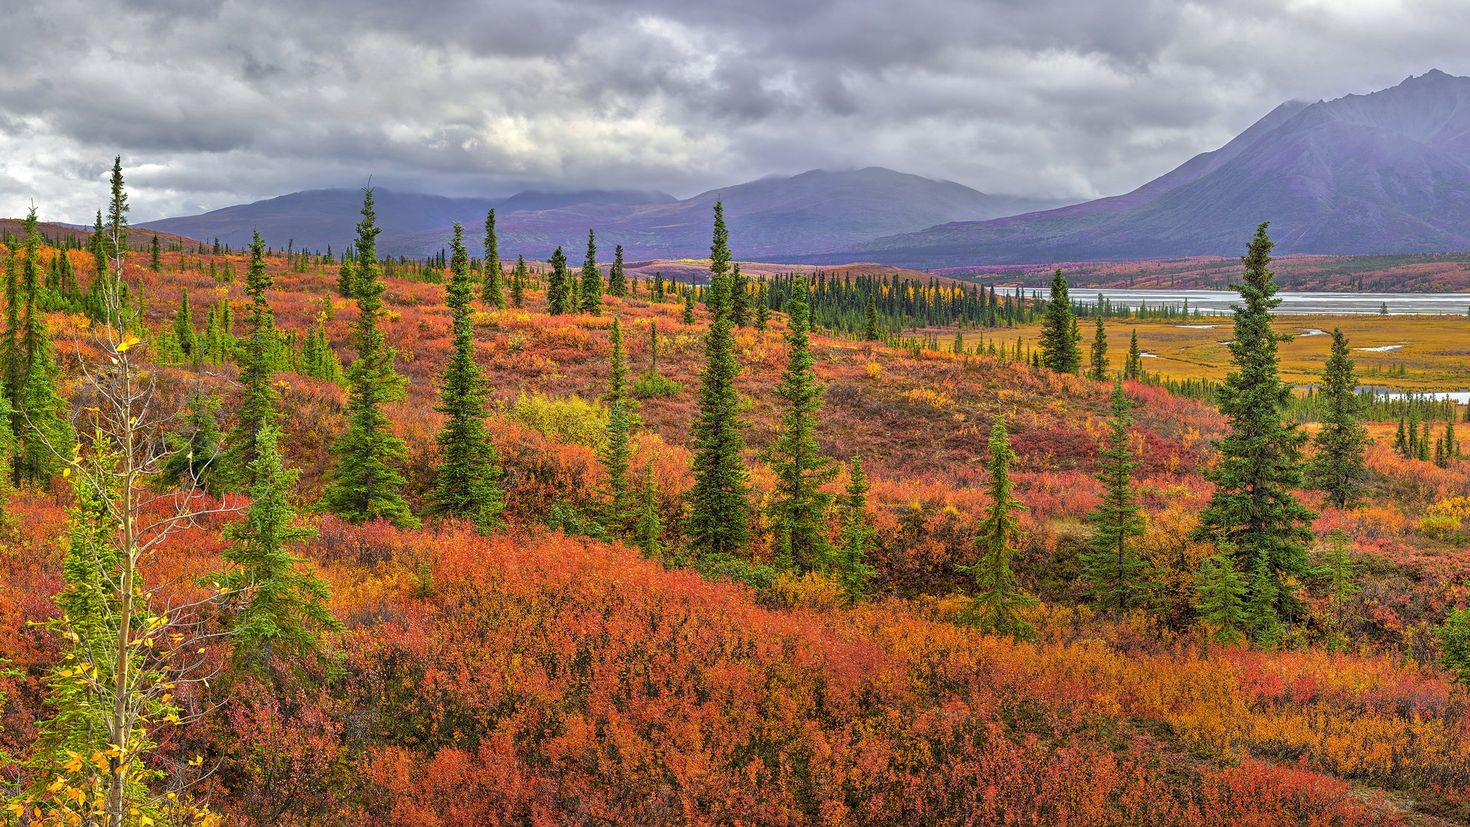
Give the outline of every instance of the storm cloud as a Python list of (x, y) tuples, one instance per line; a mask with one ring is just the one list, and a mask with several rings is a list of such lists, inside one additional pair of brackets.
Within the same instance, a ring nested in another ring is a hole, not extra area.
[(1212, 2), (1061, 0), (748, 0), (714, 3), (681, 0), (539, 0), (535, 2), (284, 0), (56, 0), (8, 8), (6, 46), (0, 53), (0, 215), (18, 215), (34, 200), (45, 219), (88, 223), (105, 195), (105, 173), (115, 153), (124, 156), (136, 221), (197, 211), (307, 188), (365, 183), (457, 195), (504, 195), (521, 188), (658, 187), (679, 196), (768, 174), (875, 165), (956, 181), (990, 192), (1077, 200), (1125, 191), (1226, 140), (1284, 100), (1327, 98), (1382, 88), (1434, 67), (1463, 75), (1470, 7), (1461, 0), (1231, 0)]

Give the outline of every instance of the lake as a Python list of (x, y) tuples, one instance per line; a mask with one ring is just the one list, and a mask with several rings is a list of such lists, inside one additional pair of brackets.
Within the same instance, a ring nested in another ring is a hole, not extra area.
[[(1470, 293), (1345, 293), (1323, 292), (1279, 292), (1282, 303), (1275, 312), (1286, 314), (1378, 314), (1385, 304), (1390, 314), (1466, 315), (1470, 307)], [(1239, 295), (1233, 291), (1194, 290), (1098, 289), (1075, 287), (1070, 291), (1074, 301), (1093, 302), (1100, 293), (1113, 304), (1135, 309), (1144, 304), (1151, 308), (1167, 306), (1182, 307), (1187, 299), (1189, 309), (1210, 313), (1228, 313), (1232, 304), (1239, 303)], [(1044, 298), (1048, 288), (1026, 288), (1027, 295), (1035, 293)]]

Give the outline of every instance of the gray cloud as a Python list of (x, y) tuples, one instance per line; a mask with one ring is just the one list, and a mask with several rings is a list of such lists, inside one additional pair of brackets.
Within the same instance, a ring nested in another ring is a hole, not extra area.
[(1460, 1), (1198, 0), (746, 0), (735, 4), (677, 0), (447, 0), (409, 3), (398, 0), (56, 0), (8, 11), (7, 46), (0, 59), (0, 215), (17, 215), (34, 199), (48, 219), (87, 222), (105, 195), (105, 171), (113, 154), (125, 156), (136, 220), (207, 209), (302, 188), (360, 184), (370, 174), (384, 185), (456, 194), (504, 194), (524, 186), (662, 188), (681, 195), (770, 173), (874, 164), (958, 181), (991, 192), (1078, 199), (1124, 191), (1231, 137), (1284, 99), (1332, 97), (1380, 88), (1435, 66), (1459, 74), (1470, 7)]

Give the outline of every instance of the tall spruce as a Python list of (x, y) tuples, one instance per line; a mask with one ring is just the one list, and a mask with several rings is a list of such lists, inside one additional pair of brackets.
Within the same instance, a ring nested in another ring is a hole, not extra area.
[(219, 494), (219, 461), (223, 436), (219, 423), (220, 402), (217, 397), (200, 389), (191, 394), (183, 431), (165, 436), (169, 451), (160, 466), (160, 478), (166, 485), (182, 485), (187, 488), (197, 487), (211, 494)]
[(1233, 643), (1240, 640), (1247, 621), (1245, 603), (1247, 591), (1246, 580), (1237, 569), (1235, 559), (1228, 549), (1223, 549), (1203, 562), (1196, 575), (1194, 608), (1200, 620), (1215, 641), (1221, 643)]
[(1280, 303), (1269, 267), (1272, 245), (1265, 223), (1260, 224), (1244, 258), (1244, 281), (1233, 286), (1244, 302), (1234, 308), (1234, 338), (1229, 346), (1234, 367), (1219, 390), (1218, 404), (1228, 423), (1228, 434), (1219, 442), (1220, 462), (1207, 476), (1215, 485), (1215, 492), (1201, 515), (1198, 536), (1205, 540), (1221, 538), (1232, 546), (1239, 569), (1250, 572), (1246, 600), (1257, 637), (1266, 637), (1280, 621), (1298, 617), (1302, 607), (1291, 582), (1307, 573), (1306, 545), (1312, 538), (1309, 526), (1314, 514), (1297, 500), (1292, 490), (1302, 483), (1301, 451), (1307, 436), (1284, 418), (1284, 409), (1292, 391), (1279, 377), (1278, 344), (1285, 338), (1271, 328), (1271, 311)]
[(505, 292), (503, 288), (503, 276), (499, 254), (495, 211), (492, 207), (487, 214), (484, 225), (484, 277), (482, 289), (482, 299), (488, 305), (497, 309), (505, 309), (506, 303)]
[(1124, 378), (1128, 380), (1137, 381), (1142, 379), (1143, 372), (1141, 351), (1139, 345), (1136, 328), (1131, 332), (1129, 351), (1125, 361)]
[[(748, 473), (741, 455), (744, 447), (743, 424), (735, 380), (739, 371), (729, 310), (730, 296), (730, 253), (722, 203), (715, 204), (708, 304), (712, 316), (705, 338), (705, 364), (701, 374), (697, 413), (693, 428), (695, 451), (693, 466), (695, 481), (690, 493), (691, 507), (688, 530), (695, 553), (702, 557), (733, 555), (744, 549), (749, 539), (747, 480)], [(686, 316), (690, 314), (690, 305), (686, 304)]]
[(607, 399), (609, 410), (606, 441), (600, 454), (607, 478), (603, 527), (614, 536), (627, 536), (635, 527), (637, 520), (629, 478), (631, 456), (630, 435), (631, 425), (628, 404), (628, 372), (621, 323), (614, 317), (610, 333), (609, 385)]
[(581, 312), (595, 315), (600, 313), (602, 306), (603, 282), (596, 260), (595, 232), (589, 228), (586, 254), (580, 276), (580, 283), (578, 308)]
[(863, 341), (875, 342), (880, 339), (875, 298), (871, 289), (866, 296), (863, 335)]
[(267, 294), (275, 281), (266, 264), (264, 242), (257, 231), (253, 236), (250, 261), (246, 274), (245, 292), (251, 299), (250, 334), (246, 341), (239, 377), (243, 390), (235, 424), (230, 433), (223, 465), (227, 478), (240, 490), (249, 490), (254, 484), (252, 468), (258, 455), (256, 439), (261, 432), (279, 423), (279, 392), (275, 383), (276, 356), (279, 346), (279, 336)]
[(512, 273), (511, 292), (511, 303), (517, 308), (522, 307), (524, 302), (524, 291), (529, 279), (529, 271), (523, 255), (518, 255), (516, 266)]
[(490, 531), (498, 525), (503, 506), (497, 453), (489, 438), (485, 423), (488, 393), (482, 371), (474, 357), (474, 335), (471, 304), (474, 292), (474, 284), (463, 239), (463, 228), (456, 222), (451, 243), (450, 278), (446, 291), (446, 302), (451, 312), (453, 351), (441, 382), (439, 410), (448, 418), (438, 437), (439, 458), (431, 507), (432, 513), (466, 519), (482, 532)]
[(547, 314), (558, 315), (571, 312), (574, 305), (566, 257), (559, 245), (549, 260), (551, 271), (548, 277), (546, 290), (547, 300)]
[(609, 272), (607, 291), (609, 295), (616, 297), (625, 297), (628, 293), (628, 284), (625, 272), (623, 246), (620, 244), (615, 246), (615, 256)]
[(307, 568), (305, 559), (292, 554), (291, 547), (316, 535), (312, 529), (299, 525), (290, 500), (299, 472), (286, 468), (278, 447), (279, 430), (270, 423), (255, 437), (256, 453), (249, 476), (251, 501), (243, 520), (227, 527), (223, 535), (233, 543), (221, 556), (232, 566), (216, 579), (233, 610), (231, 646), (237, 663), (248, 669), (264, 669), (274, 656), (280, 654), (293, 663), (307, 656), (321, 656), (320, 633), (343, 628), (328, 608), (330, 593), (328, 583)]
[(648, 557), (656, 557), (663, 552), (663, 525), (659, 510), (659, 494), (652, 461), (645, 466), (635, 532), (635, 541), (640, 550)]
[(1316, 453), (1307, 468), (1309, 484), (1327, 493), (1329, 501), (1338, 508), (1350, 508), (1362, 497), (1367, 471), (1363, 453), (1368, 440), (1366, 430), (1359, 419), (1361, 406), (1357, 391), (1358, 384), (1355, 369), (1346, 338), (1340, 329), (1334, 329), (1330, 355), (1324, 368), (1319, 396), (1324, 404), (1321, 427), (1313, 439)]
[(821, 406), (822, 387), (817, 380), (810, 345), (806, 278), (798, 275), (785, 308), (788, 315), (788, 361), (775, 392), (784, 407), (779, 433), (772, 447), (771, 465), (777, 479), (771, 514), (777, 559), (787, 567), (803, 572), (816, 570), (824, 564), (829, 554), (826, 514), (832, 498), (821, 488), (836, 475), (836, 467), (823, 456), (816, 438), (816, 428)]
[(1050, 295), (1044, 312), (1040, 342), (1042, 365), (1058, 373), (1077, 373), (1081, 366), (1081, 360), (1076, 319), (1070, 302), (1068, 284), (1061, 269), (1057, 269), (1052, 280)]
[(27, 479), (45, 484), (62, 469), (77, 439), (67, 415), (69, 408), (58, 387), (61, 371), (46, 323), (45, 315), (39, 304), (39, 252), (43, 242), (39, 230), (36, 209), (32, 207), (23, 223), (21, 245), (22, 258), (19, 279), (14, 278), (14, 266), (8, 286), (7, 331), (5, 340), (6, 386), (10, 393), (10, 426), (14, 447), (12, 477), (15, 482)]
[(1018, 610), (1037, 605), (1037, 601), (1021, 589), (1012, 566), (1019, 526), (1015, 513), (1025, 508), (1014, 496), (1009, 467), (1016, 456), (1011, 448), (1004, 420), (999, 418), (993, 426), (989, 442), (990, 456), (989, 460), (991, 507), (982, 524), (979, 537), (980, 559), (972, 565), (961, 568), (974, 578), (978, 594), (961, 618), (983, 629), (1018, 638), (1029, 638), (1033, 632), (1032, 626), (1018, 615)]
[(750, 321), (750, 295), (748, 279), (742, 272), (738, 262), (733, 265), (730, 292), (730, 311), (732, 323), (737, 326), (746, 326)]
[(839, 501), (841, 516), (841, 531), (840, 544), (833, 551), (832, 569), (843, 590), (844, 596), (849, 602), (857, 602), (868, 594), (875, 571), (868, 558), (874, 545), (876, 534), (867, 511), (867, 495), (870, 487), (860, 456), (854, 455), (850, 461), (847, 487)]
[(1108, 366), (1108, 360), (1107, 356), (1108, 346), (1103, 317), (1099, 315), (1096, 319), (1095, 332), (1091, 347), (1089, 377), (1097, 381), (1101, 381), (1107, 378)]
[(1098, 476), (1103, 486), (1103, 499), (1088, 517), (1093, 531), (1092, 550), (1082, 557), (1083, 573), (1095, 602), (1102, 609), (1115, 612), (1125, 612), (1140, 605), (1148, 593), (1148, 567), (1138, 554), (1135, 540), (1144, 533), (1144, 524), (1132, 477), (1136, 462), (1131, 447), (1131, 404), (1119, 379), (1112, 396), (1108, 446), (1103, 450)]
[(347, 428), (336, 443), (337, 462), (324, 500), (331, 511), (354, 523), (383, 518), (401, 526), (417, 525), (401, 492), (405, 480), (398, 467), (408, 459), (405, 442), (393, 435), (383, 405), (403, 397), (403, 381), (394, 368), (393, 355), (378, 324), (385, 289), (376, 252), (376, 236), (382, 231), (376, 224), (371, 187), (364, 190), (363, 218), (357, 227), (354, 296), (360, 309), (353, 337), (357, 354), (348, 371), (350, 384), (346, 413)]
[(179, 306), (176, 311), (173, 323), (173, 331), (181, 353), (185, 358), (191, 360), (197, 357), (197, 341), (198, 335), (195, 329), (189, 297), (187, 288), (182, 288)]

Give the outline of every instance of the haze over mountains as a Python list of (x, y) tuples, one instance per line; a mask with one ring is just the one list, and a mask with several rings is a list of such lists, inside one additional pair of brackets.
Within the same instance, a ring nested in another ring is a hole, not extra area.
[[(443, 248), (453, 221), (465, 223), (472, 248), (477, 249), (485, 210), (496, 206), (503, 254), (544, 258), (560, 244), (576, 259), (588, 228), (595, 228), (605, 250), (622, 243), (629, 259), (701, 257), (707, 252), (710, 208), (721, 197), (740, 258), (817, 263), (871, 261), (911, 267), (1149, 258), (1237, 254), (1259, 221), (1270, 220), (1278, 252), (1353, 254), (1470, 251), (1470, 80), (1434, 70), (1386, 90), (1314, 103), (1285, 102), (1220, 149), (1204, 153), (1126, 194), (1058, 208), (1034, 200), (986, 194), (962, 185), (874, 167), (764, 178), (679, 199), (656, 191), (527, 192), (503, 199), (455, 198), (378, 190), (380, 248), (385, 254), (423, 256)], [(242, 246), (257, 227), (273, 247), (342, 248), (358, 218), (360, 190), (311, 190), (148, 225), (159, 230)]]

